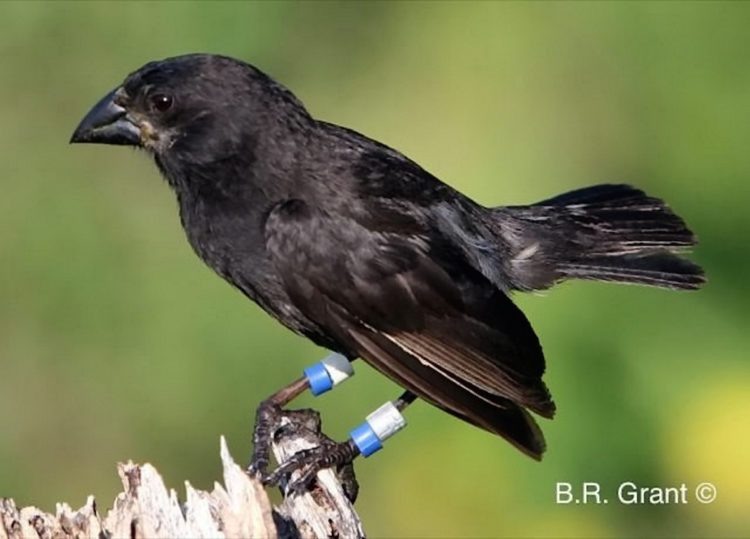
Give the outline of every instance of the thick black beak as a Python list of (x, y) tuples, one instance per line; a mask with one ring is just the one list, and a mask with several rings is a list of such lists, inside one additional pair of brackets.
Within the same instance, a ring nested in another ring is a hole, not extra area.
[(127, 110), (114, 102), (114, 97), (117, 90), (113, 90), (99, 101), (82, 120), (74, 132), (70, 140), (71, 143), (96, 143), (118, 145), (140, 145), (140, 129), (126, 117)]

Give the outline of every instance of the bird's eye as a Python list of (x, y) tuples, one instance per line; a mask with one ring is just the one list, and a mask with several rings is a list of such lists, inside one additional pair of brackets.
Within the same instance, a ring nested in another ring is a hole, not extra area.
[(151, 102), (154, 109), (160, 112), (164, 112), (168, 110), (172, 107), (173, 102), (173, 98), (171, 96), (163, 94), (156, 94), (151, 97)]

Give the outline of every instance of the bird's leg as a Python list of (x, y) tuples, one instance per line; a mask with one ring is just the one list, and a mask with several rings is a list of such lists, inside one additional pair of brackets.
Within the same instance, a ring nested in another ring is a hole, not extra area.
[(262, 402), (257, 409), (253, 438), (254, 449), (252, 459), (247, 472), (265, 479), (268, 466), (272, 440), (275, 432), (280, 426), (282, 415), (282, 408), (308, 389), (316, 396), (328, 391), (353, 375), (350, 359), (333, 351), (329, 356), (312, 366), (304, 370), (304, 376), (278, 391)]
[(410, 391), (405, 391), (399, 398), (394, 401), (394, 404), (399, 411), (403, 411), (406, 407), (416, 400), (417, 396)]
[(302, 377), (289, 384), (261, 402), (256, 411), (255, 423), (253, 437), (253, 453), (251, 462), (248, 468), (249, 472), (255, 475), (265, 476), (268, 468), (270, 451), (273, 435), (280, 424), (283, 407), (310, 387), (307, 377)]
[[(416, 399), (416, 395), (406, 390), (396, 401), (386, 403), (368, 416), (366, 422), (351, 431), (351, 438), (344, 442), (325, 441), (320, 445), (297, 453), (271, 473), (265, 481), (269, 484), (285, 484), (285, 492), (300, 492), (309, 487), (320, 469), (334, 467), (341, 474), (349, 471), (352, 463), (360, 454), (367, 457), (382, 448), (382, 442), (400, 430), (406, 424), (401, 412)], [(300, 475), (292, 481), (288, 481), (294, 471), (301, 471)]]

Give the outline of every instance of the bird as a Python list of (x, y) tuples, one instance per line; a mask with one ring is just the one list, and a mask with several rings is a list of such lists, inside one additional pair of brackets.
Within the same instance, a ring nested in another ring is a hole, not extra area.
[[(348, 128), (314, 118), (292, 92), (254, 66), (226, 56), (198, 53), (153, 61), (131, 73), (83, 116), (70, 141), (133, 146), (147, 151), (176, 196), (180, 219), (190, 245), (203, 262), (290, 330), (352, 361), (361, 358), (405, 390), (395, 403), (400, 411), (418, 398), (462, 420), (501, 437), (532, 458), (540, 460), (547, 444), (534, 416), (551, 419), (557, 409), (543, 378), (546, 362), (540, 342), (527, 318), (511, 299), (511, 293), (545, 290), (564, 280), (578, 279), (638, 284), (677, 290), (695, 290), (706, 282), (702, 268), (683, 255), (698, 241), (683, 220), (662, 201), (628, 184), (601, 184), (584, 187), (528, 205), (491, 207), (480, 204), (447, 184), (395, 149)], [(303, 377), (274, 393), (257, 408), (251, 470), (272, 483), (281, 477), (268, 471), (270, 440), (281, 409), (310, 386)], [(308, 450), (283, 470), (307, 467), (306, 482), (319, 468), (350, 463), (360, 452), (351, 440)]]

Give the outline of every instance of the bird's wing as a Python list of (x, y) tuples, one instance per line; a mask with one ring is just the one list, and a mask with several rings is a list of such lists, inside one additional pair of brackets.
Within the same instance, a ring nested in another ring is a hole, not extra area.
[(351, 217), (327, 214), (295, 198), (279, 204), (269, 213), (265, 228), (267, 249), (295, 306), (351, 350), (406, 388), (430, 402), (467, 421), (506, 438), (528, 454), (538, 458), (545, 447), (542, 434), (524, 407), (549, 418), (555, 407), (543, 382), (544, 360), (539, 342), (524, 315), (508, 298), (462, 258), (460, 251), (436, 235), (403, 235), (391, 230), (373, 231)]

